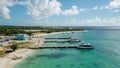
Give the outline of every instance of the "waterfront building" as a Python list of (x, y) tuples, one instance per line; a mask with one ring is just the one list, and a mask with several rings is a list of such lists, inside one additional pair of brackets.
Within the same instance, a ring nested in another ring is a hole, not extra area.
[(16, 36), (16, 40), (28, 40), (29, 39), (29, 35), (25, 34), (17, 34)]

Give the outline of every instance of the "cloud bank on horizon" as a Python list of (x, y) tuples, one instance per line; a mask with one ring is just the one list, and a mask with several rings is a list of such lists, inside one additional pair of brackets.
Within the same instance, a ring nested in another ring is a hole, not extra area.
[[(67, 25), (72, 26), (72, 25), (76, 26), (77, 25), (83, 25), (87, 26), (88, 25), (92, 26), (96, 25), (101, 26), (101, 25), (105, 26), (110, 25), (110, 26), (114, 25), (112, 26), (120, 25), (120, 15), (119, 17), (120, 11), (120, 0), (115, 0), (107, 1), (107, 3), (103, 5), (102, 4), (98, 6), (99, 5), (97, 5), (90, 7), (89, 6), (89, 5), (84, 7), (80, 7), (84, 5), (78, 5), (77, 2), (82, 2), (82, 0), (72, 0), (71, 3), (74, 2), (76, 3), (70, 5), (70, 6), (64, 4), (64, 2), (69, 3), (70, 0), (69, 1), (59, 0), (0, 0), (0, 20), (4, 22), (9, 21), (7, 20), (13, 20), (12, 16), (10, 15), (14, 13), (12, 13), (10, 8), (17, 6), (17, 5), (24, 6), (26, 11), (24, 12), (26, 16), (30, 17), (32, 17), (30, 18), (34, 20), (34, 22), (38, 21), (40, 22), (44, 22), (45, 25), (49, 25), (53, 23), (54, 27), (56, 25), (62, 25), (60, 26)], [(104, 16), (103, 18), (100, 13), (102, 12), (102, 14), (106, 13), (111, 14), (111, 18), (110, 16), (106, 17), (106, 14), (102, 16)], [(82, 18), (78, 19), (83, 15), (80, 14), (85, 14), (85, 13), (87, 14), (85, 19), (81, 20)], [(88, 17), (87, 19), (87, 15), (90, 15), (91, 11), (92, 12), (91, 16), (94, 15), (93, 17)], [(53, 21), (55, 15), (56, 18), (56, 16), (58, 17), (57, 20), (54, 20)], [(58, 18), (61, 18), (61, 17), (65, 18), (66, 16), (66, 20), (62, 19), (62, 20)], [(56, 21), (59, 20), (61, 21), (58, 22)], [(53, 18), (52, 20), (51, 22), (51, 18)], [(17, 8), (16, 11), (17, 13)], [(12, 22), (14, 21), (10, 21)], [(17, 22), (16, 20), (15, 22)], [(61, 23), (62, 21), (63, 23)], [(94, 12), (96, 13), (93, 13)], [(102, 17), (99, 17), (100, 16)]]

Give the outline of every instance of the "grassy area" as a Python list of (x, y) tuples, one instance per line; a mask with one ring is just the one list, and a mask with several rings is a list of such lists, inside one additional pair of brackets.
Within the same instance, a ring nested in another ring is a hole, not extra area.
[[(18, 48), (27, 48), (33, 43), (29, 42), (15, 42), (14, 44), (18, 45)], [(12, 45), (7, 45), (9, 46), (4, 46), (4, 48), (9, 49), (10, 49), (10, 46)]]
[(27, 47), (31, 46), (32, 43), (30, 42), (20, 42), (15, 44), (19, 45), (18, 46), (18, 48), (29, 48)]
[[(7, 54), (6, 51), (7, 51), (13, 48), (13, 50), (16, 45), (16, 49), (25, 48), (27, 48), (33, 43), (29, 42), (16, 42), (12, 45), (8, 45), (3, 47), (4, 49), (5, 50), (0, 50), (0, 57), (2, 57), (6, 55)], [(12, 47), (11, 48), (11, 46), (12, 46)]]
[(5, 51), (4, 50), (0, 50), (0, 57), (6, 56), (5, 55)]

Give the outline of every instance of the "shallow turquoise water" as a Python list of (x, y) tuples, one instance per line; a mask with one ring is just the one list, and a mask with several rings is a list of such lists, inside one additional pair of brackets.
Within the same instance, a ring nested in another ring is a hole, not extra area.
[[(94, 49), (92, 50), (86, 50), (70, 49), (45, 49), (36, 51), (35, 53), (28, 57), (20, 63), (16, 65), (16, 68), (120, 68), (120, 39), (119, 34), (120, 36), (120, 31), (91, 31), (87, 32), (77, 32), (73, 34), (71, 33), (66, 33), (55, 35), (50, 35), (47, 37), (74, 37), (79, 39), (85, 42), (87, 42), (91, 43), (94, 47)], [(45, 43), (46, 46), (52, 46), (56, 45), (60, 46), (65, 45), (77, 45), (80, 43)]]

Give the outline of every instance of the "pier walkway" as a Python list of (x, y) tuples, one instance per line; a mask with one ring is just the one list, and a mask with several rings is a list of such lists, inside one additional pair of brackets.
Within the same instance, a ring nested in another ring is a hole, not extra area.
[(70, 38), (72, 37), (68, 38), (45, 38), (45, 41), (43, 42), (56, 42), (60, 43), (71, 42), (79, 42), (81, 41), (75, 38)]
[(70, 48), (83, 49), (93, 49), (95, 47), (91, 46), (89, 47), (85, 47), (74, 45), (75, 46), (70, 45), (72, 46), (43, 46), (32, 48), (28, 48), (31, 49), (57, 49), (66, 48)]
[(61, 38), (57, 37), (59, 38), (45, 38), (45, 41), (43, 42), (56, 42), (60, 43), (71, 42), (79, 42), (81, 41), (76, 38), (71, 37)]
[(30, 48), (31, 49), (50, 49), (50, 48), (54, 49), (63, 48), (77, 48), (77, 46), (40, 46), (42, 47)]
[(45, 38), (42, 38), (38, 39), (38, 47), (45, 45), (44, 44)]
[(71, 39), (71, 37), (67, 37), (69, 38), (44, 38), (47, 39)]

